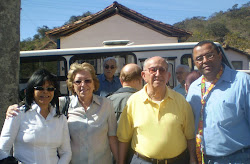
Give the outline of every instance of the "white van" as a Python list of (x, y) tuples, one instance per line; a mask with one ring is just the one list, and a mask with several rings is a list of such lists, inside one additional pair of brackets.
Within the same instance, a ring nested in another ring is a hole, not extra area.
[[(171, 78), (169, 82), (169, 86), (173, 88), (177, 85), (177, 81), (175, 77), (175, 69), (177, 65), (181, 64), (185, 64), (189, 66), (192, 70), (195, 69), (193, 64), (191, 55), (193, 47), (198, 43), (196, 42), (184, 43), (158, 44), (142, 45), (113, 46), (96, 47), (82, 48), (60, 49), (31, 51), (20, 51), (20, 90), (24, 89), (27, 81), (32, 73), (39, 68), (45, 68), (47, 69), (59, 77), (60, 86), (60, 90), (63, 96), (68, 94), (66, 83), (67, 74), (69, 67), (72, 63), (76, 62), (80, 63), (87, 62), (91, 64), (95, 67), (97, 74), (103, 73), (103, 60), (107, 57), (115, 57), (118, 63), (118, 68), (116, 74), (119, 75), (120, 70), (125, 64), (130, 63), (136, 63), (143, 68), (143, 62), (148, 58), (154, 56), (160, 56), (164, 58), (168, 61), (169, 65), (169, 72), (171, 72)], [(219, 43), (215, 43), (219, 46), (223, 56), (223, 62), (231, 68), (232, 67), (227, 58), (223, 49)]]

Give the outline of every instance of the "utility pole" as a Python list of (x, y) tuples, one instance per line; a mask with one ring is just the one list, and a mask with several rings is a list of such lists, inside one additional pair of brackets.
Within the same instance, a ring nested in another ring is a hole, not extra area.
[(1, 130), (5, 119), (5, 115), (7, 107), (12, 104), (18, 103), (18, 95), (19, 73), (19, 64), (20, 58), (19, 60), (20, 48), (20, 8), (21, 0), (1, 0), (0, 3), (0, 130)]

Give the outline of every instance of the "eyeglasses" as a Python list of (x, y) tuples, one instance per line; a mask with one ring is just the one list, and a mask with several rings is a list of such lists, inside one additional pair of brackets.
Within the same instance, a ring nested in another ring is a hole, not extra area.
[(176, 72), (176, 75), (181, 75), (185, 72)]
[(81, 85), (82, 83), (87, 84), (93, 83), (92, 82), (92, 80), (91, 79), (87, 79), (85, 80), (81, 80), (83, 81), (79, 80), (72, 82), (77, 85)]
[(205, 54), (206, 55), (196, 57), (195, 61), (200, 64), (201, 63), (203, 62), (204, 58), (204, 57), (208, 60), (212, 60), (214, 58), (215, 54), (216, 53), (209, 53)]
[(113, 65), (109, 66), (110, 65), (105, 65), (105, 69), (110, 69), (108, 68), (112, 69), (117, 68)]
[(37, 86), (33, 88), (38, 91), (42, 91), (46, 90), (50, 92), (55, 91), (57, 89), (53, 87), (44, 88), (41, 86)]
[(159, 70), (159, 73), (164, 73), (168, 70), (166, 68), (162, 67), (151, 67), (149, 68), (148, 69), (148, 70), (150, 74), (154, 74), (158, 71), (156, 70)]

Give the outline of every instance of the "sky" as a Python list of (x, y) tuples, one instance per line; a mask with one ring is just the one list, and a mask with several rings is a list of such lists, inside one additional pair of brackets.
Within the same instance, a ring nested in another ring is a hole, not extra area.
[[(21, 12), (20, 33), (20, 37), (21, 41), (28, 38), (32, 38), (37, 32), (38, 27), (47, 26), (51, 29), (57, 27), (61, 27), (65, 22), (69, 20), (71, 16), (78, 16), (88, 11), (95, 13), (100, 11), (112, 4), (115, 0), (21, 0)], [(211, 0), (207, 1), (203, 0), (117, 0), (117, 2), (143, 15), (156, 20), (172, 25), (176, 23), (195, 16), (203, 16), (207, 18), (216, 12), (226, 11), (236, 4), (240, 7), (250, 1), (248, 0)]]

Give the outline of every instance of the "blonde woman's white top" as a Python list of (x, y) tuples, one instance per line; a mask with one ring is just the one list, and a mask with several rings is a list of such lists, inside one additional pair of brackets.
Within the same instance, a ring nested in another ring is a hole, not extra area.
[[(80, 103), (77, 96), (70, 96), (70, 102), (68, 112), (68, 123), (70, 134), (71, 139), (72, 157), (71, 164), (112, 164), (111, 150), (109, 143), (109, 136), (116, 136), (117, 123), (112, 103), (109, 99), (95, 95), (93, 95), (93, 99), (91, 104), (86, 111), (84, 109)], [(62, 108), (65, 103), (65, 99), (63, 96), (60, 100), (60, 107)]]

